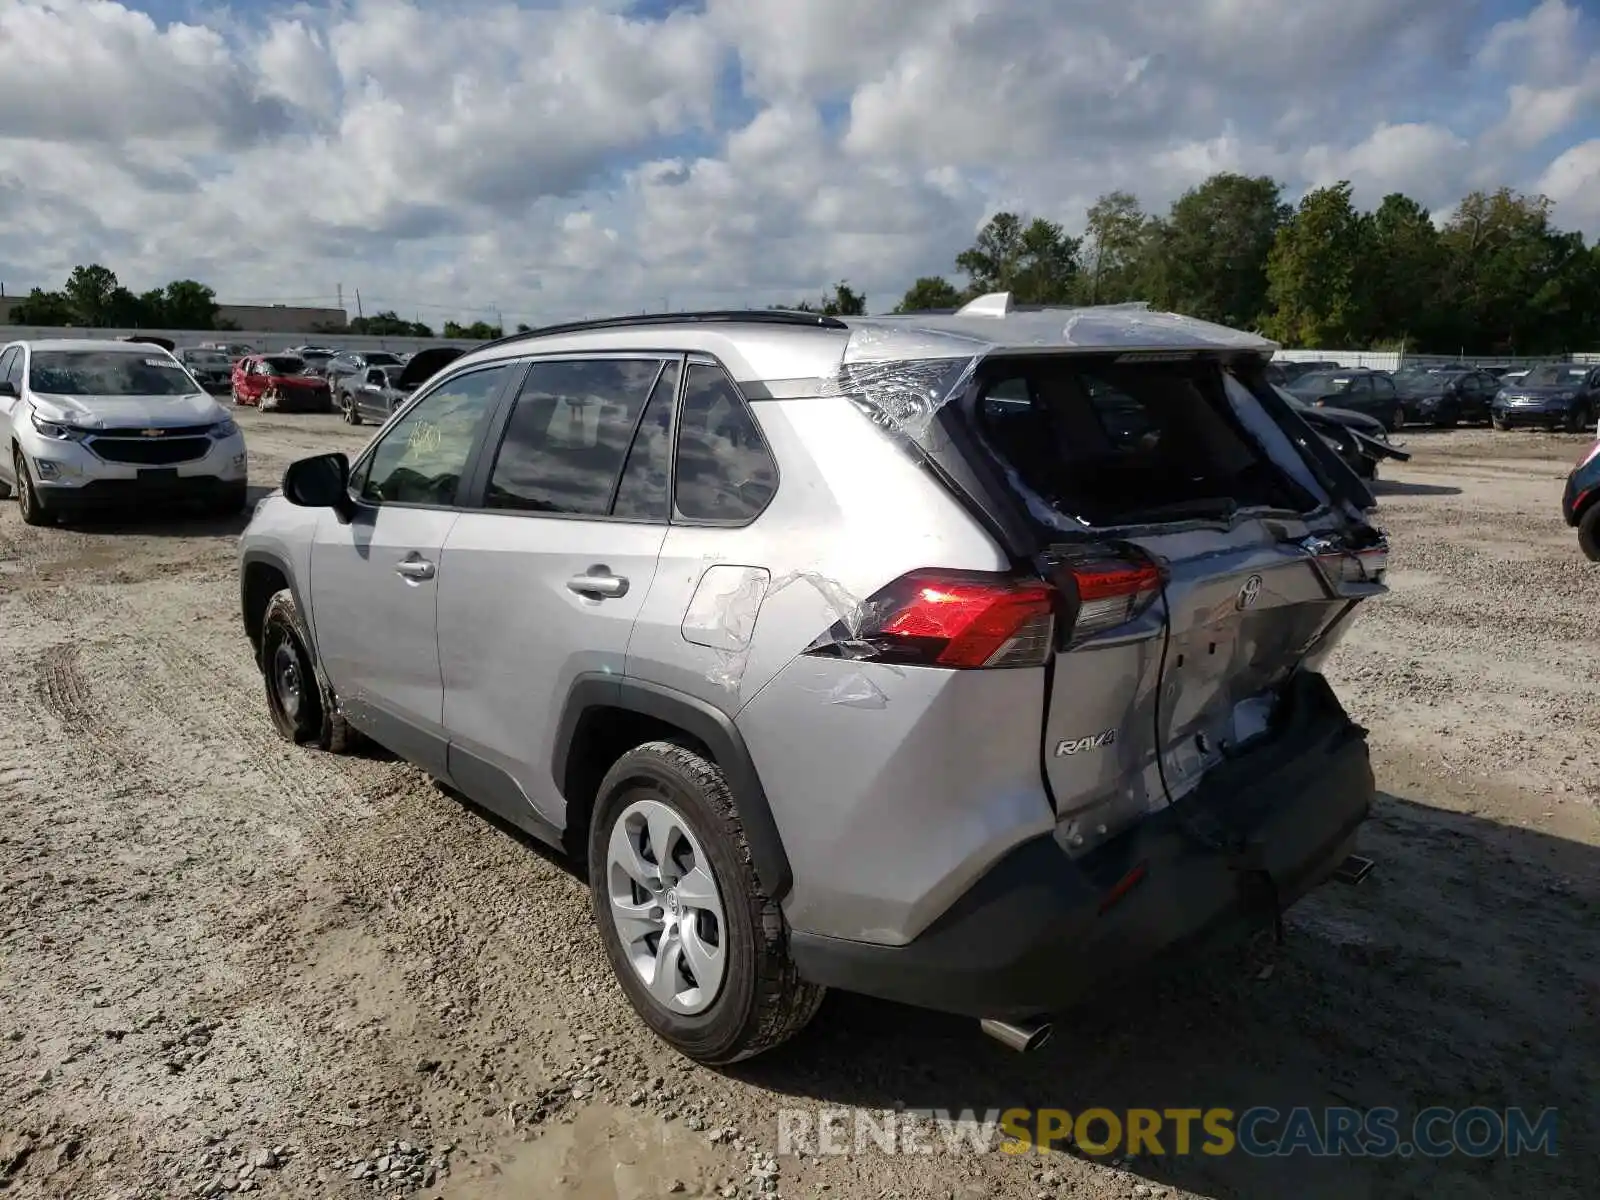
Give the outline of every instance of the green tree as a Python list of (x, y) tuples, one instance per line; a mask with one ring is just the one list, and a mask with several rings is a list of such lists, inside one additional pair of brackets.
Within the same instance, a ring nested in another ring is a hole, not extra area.
[(392, 310), (385, 310), (368, 317), (358, 317), (349, 323), (349, 332), (366, 336), (418, 337), (430, 338), (434, 336), (432, 330), (424, 324), (405, 320)]
[(831, 316), (860, 316), (866, 314), (866, 297), (853, 290), (845, 280), (840, 280), (830, 292), (826, 292), (817, 300), (802, 300), (791, 305), (776, 305), (772, 307), (782, 310), (813, 313)]
[(39, 288), (33, 288), (27, 297), (14, 304), (11, 309), (10, 317), (12, 324), (36, 326), (69, 326), (76, 323), (76, 312), (70, 300), (61, 292), (47, 292)]
[(213, 327), (218, 309), (215, 292), (208, 286), (191, 279), (180, 279), (167, 283), (162, 300), (163, 320), (167, 327), (182, 330), (208, 330)]
[(1368, 223), (1367, 254), (1362, 271), (1367, 322), (1363, 340), (1368, 344), (1383, 341), (1404, 341), (1413, 346), (1432, 345), (1439, 350), (1451, 347), (1439, 345), (1440, 319), (1439, 298), (1445, 269), (1439, 231), (1425, 207), (1401, 193), (1391, 193), (1383, 198)]
[(1161, 306), (1199, 318), (1247, 329), (1259, 326), (1268, 310), (1266, 263), (1278, 229), (1291, 213), (1281, 198), (1281, 186), (1270, 177), (1220, 173), (1182, 195), (1153, 232), (1152, 300)]
[(453, 321), (445, 321), (442, 337), (455, 339), (493, 340), (503, 336), (502, 327), (479, 320), (469, 325), (462, 325)]
[(1549, 348), (1550, 332), (1541, 328), (1541, 319), (1529, 302), (1558, 274), (1560, 254), (1550, 222), (1550, 201), (1542, 196), (1527, 196), (1504, 187), (1493, 193), (1475, 191), (1463, 199), (1442, 232), (1441, 241), (1446, 257), (1443, 294), (1458, 316), (1459, 342), (1469, 352), (1539, 353)]
[(532, 327), (525, 323), (519, 322), (515, 328), (515, 333), (527, 333), (532, 332)]
[(1150, 221), (1133, 195), (1124, 191), (1115, 191), (1101, 196), (1087, 211), (1084, 276), (1080, 281), (1080, 295), (1089, 304), (1113, 303), (1142, 298), (1143, 284), (1141, 276), (1149, 240)]
[(100, 264), (75, 266), (65, 285), (64, 293), (77, 317), (77, 323), (88, 326), (104, 327), (113, 323), (115, 308), (126, 303), (118, 296), (119, 284), (115, 273)]
[(1370, 328), (1363, 305), (1366, 293), (1361, 276), (1371, 260), (1366, 248), (1368, 219), (1355, 208), (1349, 181), (1308, 191), (1293, 216), (1278, 229), (1267, 266), (1271, 312), (1266, 323), (1267, 333), (1286, 344), (1315, 347), (1345, 347), (1357, 343)]
[(909, 313), (952, 309), (960, 306), (963, 299), (962, 293), (943, 276), (927, 276), (919, 278), (906, 292), (894, 311), (898, 313)]
[(1060, 225), (1038, 217), (1025, 224), (1018, 214), (1002, 212), (995, 214), (979, 232), (973, 245), (956, 256), (956, 266), (969, 277), (971, 293), (1010, 292), (1016, 303), (1041, 304), (1064, 303), (1070, 299), (1079, 267), (1080, 240), (1066, 236)]

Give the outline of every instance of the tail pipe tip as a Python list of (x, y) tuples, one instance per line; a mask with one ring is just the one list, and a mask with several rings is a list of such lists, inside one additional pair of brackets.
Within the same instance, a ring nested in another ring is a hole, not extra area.
[(1024, 1053), (1039, 1049), (1049, 1041), (1053, 1033), (1053, 1025), (1047, 1021), (1036, 1021), (1016, 1023), (987, 1018), (980, 1020), (980, 1028), (982, 1032), (1013, 1051)]

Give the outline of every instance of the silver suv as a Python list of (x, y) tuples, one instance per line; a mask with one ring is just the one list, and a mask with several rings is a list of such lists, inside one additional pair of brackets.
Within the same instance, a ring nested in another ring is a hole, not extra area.
[(1021, 311), (999, 294), (947, 315), (839, 319), (784, 311), (650, 316), (548, 328), (485, 345), (453, 362), (416, 393), (352, 464), (340, 453), (295, 462), (242, 537), (242, 608), (275, 725), (287, 739), (339, 752), (367, 735), (476, 803), (587, 861), (594, 913), (620, 984), (645, 1023), (688, 1056), (719, 1064), (763, 1052), (802, 1028), (830, 986), (971, 1016), (1011, 1046), (1037, 1045), (1054, 1010), (1214, 932), (1272, 920), (1346, 860), (1375, 792), (1365, 741), (1317, 669), (1363, 599), (1384, 593), (1387, 542), (1365, 519), (1369, 491), (1265, 380), (1271, 342), (1140, 306)]

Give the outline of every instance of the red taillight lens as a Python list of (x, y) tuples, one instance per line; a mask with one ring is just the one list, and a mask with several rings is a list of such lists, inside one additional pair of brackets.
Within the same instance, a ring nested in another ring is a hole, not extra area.
[(1125, 625), (1146, 610), (1160, 593), (1161, 575), (1155, 563), (1144, 560), (1111, 556), (1099, 557), (1086, 556), (1060, 561), (1056, 577), (1062, 591), (1077, 604), (1070, 627), (1070, 640), (1074, 642)]
[(1051, 652), (1056, 593), (1044, 582), (971, 572), (919, 570), (900, 577), (870, 598), (851, 621), (840, 621), (806, 650), (809, 654), (958, 669), (1038, 666), (1047, 661)]

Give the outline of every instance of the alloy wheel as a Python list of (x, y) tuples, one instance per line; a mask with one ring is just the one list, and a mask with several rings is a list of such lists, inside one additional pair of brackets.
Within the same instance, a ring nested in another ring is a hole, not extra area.
[(614, 823), (607, 848), (605, 885), (612, 919), (625, 956), (650, 996), (667, 1011), (687, 1017), (702, 1013), (715, 1002), (727, 970), (726, 924), (720, 892), (710, 861), (685, 819), (671, 806), (657, 799), (641, 799), (627, 806)]

